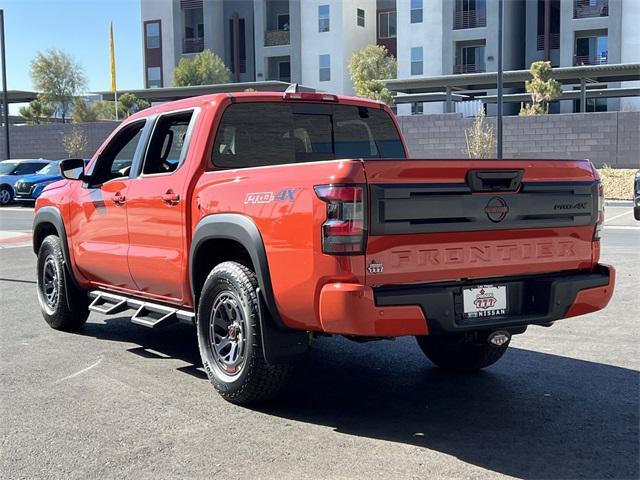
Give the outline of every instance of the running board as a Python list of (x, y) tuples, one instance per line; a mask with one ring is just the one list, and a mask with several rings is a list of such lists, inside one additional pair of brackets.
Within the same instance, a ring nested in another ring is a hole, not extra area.
[(89, 296), (93, 299), (88, 310), (107, 315), (112, 315), (127, 312), (131, 313), (131, 321), (136, 324), (151, 328), (160, 328), (178, 322), (178, 321), (195, 325), (195, 314), (189, 311), (176, 308), (120, 295), (97, 290), (89, 292)]

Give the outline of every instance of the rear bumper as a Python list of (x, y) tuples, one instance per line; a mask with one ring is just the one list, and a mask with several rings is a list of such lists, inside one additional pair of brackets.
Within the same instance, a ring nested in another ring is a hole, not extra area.
[[(593, 312), (604, 308), (609, 302), (613, 292), (615, 280), (615, 269), (606, 265), (597, 265), (593, 272), (586, 272), (497, 278), (468, 282), (453, 282), (437, 284), (391, 286), (375, 288), (354, 284), (328, 284), (323, 287), (320, 297), (320, 319), (323, 330), (328, 333), (371, 336), (392, 336), (458, 333), (468, 331), (526, 326), (532, 324), (544, 324), (557, 320)], [(462, 287), (484, 284), (507, 285), (509, 311), (507, 315), (466, 320), (462, 315)]]

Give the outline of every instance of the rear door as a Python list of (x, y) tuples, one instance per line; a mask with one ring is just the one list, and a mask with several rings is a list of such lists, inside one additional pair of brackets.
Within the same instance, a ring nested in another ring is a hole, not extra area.
[(187, 256), (186, 222), (187, 196), (190, 174), (184, 164), (198, 110), (190, 110), (161, 115), (156, 119), (138, 176), (132, 181), (129, 191), (127, 204), (129, 239), (128, 265), (137, 289), (146, 293), (169, 300), (181, 301), (185, 294), (183, 290)]
[(589, 162), (532, 160), (513, 161), (423, 160), (375, 161), (365, 160), (365, 169), (370, 192), (370, 219), (366, 261), (369, 268), (366, 281), (371, 285), (427, 282), (510, 276), (587, 268), (592, 264), (592, 244), (597, 212), (597, 185)]

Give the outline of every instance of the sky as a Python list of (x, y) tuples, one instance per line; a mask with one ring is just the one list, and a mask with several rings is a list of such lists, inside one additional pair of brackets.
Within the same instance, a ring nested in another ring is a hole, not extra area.
[(118, 91), (143, 88), (142, 50), (140, 0), (0, 0), (0, 9), (4, 9), (7, 71), (7, 86), (9, 90), (33, 90), (30, 74), (30, 63), (39, 51), (44, 52), (48, 49), (56, 48), (67, 52), (81, 65), (88, 80), (88, 91), (101, 91), (110, 89), (109, 48), (109, 22), (113, 21)]

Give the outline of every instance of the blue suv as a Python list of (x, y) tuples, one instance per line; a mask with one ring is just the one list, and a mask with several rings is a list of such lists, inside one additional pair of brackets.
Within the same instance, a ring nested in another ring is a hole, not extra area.
[(11, 159), (0, 162), (0, 205), (6, 205), (12, 202), (15, 196), (14, 187), (15, 182), (26, 175), (30, 175), (47, 166), (52, 161), (41, 159)]
[(53, 161), (38, 171), (34, 174), (25, 176), (19, 179), (15, 184), (15, 199), (19, 201), (35, 201), (47, 185), (63, 178), (60, 174), (59, 167), (59, 161)]

